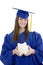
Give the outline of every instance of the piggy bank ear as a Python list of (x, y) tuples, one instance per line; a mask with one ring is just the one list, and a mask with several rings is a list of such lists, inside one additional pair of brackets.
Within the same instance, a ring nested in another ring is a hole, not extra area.
[(19, 42), (18, 45), (21, 45)]
[(20, 43), (18, 43), (17, 45), (19, 48), (20, 44)]
[(26, 44), (28, 43), (24, 42), (25, 45), (28, 45)]

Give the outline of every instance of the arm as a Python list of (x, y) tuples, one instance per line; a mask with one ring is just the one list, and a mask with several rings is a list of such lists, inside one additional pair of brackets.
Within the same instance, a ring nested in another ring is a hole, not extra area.
[(7, 34), (4, 39), (4, 41), (1, 52), (1, 61), (6, 65), (12, 65), (12, 51), (11, 47), (9, 43), (10, 43), (9, 40), (9, 36)]
[(35, 43), (34, 47), (35, 51), (35, 54), (33, 55), (33, 59), (35, 59), (38, 63), (42, 65), (43, 59), (43, 45), (41, 35), (35, 32), (34, 31), (34, 35), (33, 39), (34, 37), (33, 41), (33, 45)]

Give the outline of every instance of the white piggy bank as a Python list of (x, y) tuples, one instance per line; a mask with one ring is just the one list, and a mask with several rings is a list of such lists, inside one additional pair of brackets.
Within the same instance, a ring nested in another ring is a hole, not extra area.
[(18, 43), (18, 49), (21, 53), (26, 54), (28, 50), (28, 46), (25, 41), (24, 43), (20, 44), (22, 43)]

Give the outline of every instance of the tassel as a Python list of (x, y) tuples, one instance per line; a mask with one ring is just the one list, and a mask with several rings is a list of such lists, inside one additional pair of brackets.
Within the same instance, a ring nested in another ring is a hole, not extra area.
[(32, 13), (30, 19), (29, 23), (30, 23), (29, 27), (29, 31), (33, 30), (32, 29)]

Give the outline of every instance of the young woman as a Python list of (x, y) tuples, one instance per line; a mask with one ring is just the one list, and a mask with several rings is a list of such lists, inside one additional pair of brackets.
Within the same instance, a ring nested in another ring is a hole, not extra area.
[[(22, 10), (18, 10), (17, 12), (17, 16), (15, 22), (15, 27), (13, 31), (14, 32), (9, 33), (11, 34), (6, 34), (5, 39), (4, 37), (4, 42), (2, 47), (1, 56), (1, 60), (4, 64), (5, 65), (43, 65), (43, 46), (42, 39), (40, 34), (34, 31), (33, 32), (29, 32), (28, 27), (28, 21), (29, 13), (26, 11)], [(25, 54), (24, 54), (20, 52), (19, 52), (17, 44), (19, 43), (22, 44), (23, 43), (26, 42), (28, 46), (28, 48), (29, 48), (27, 53)]]

